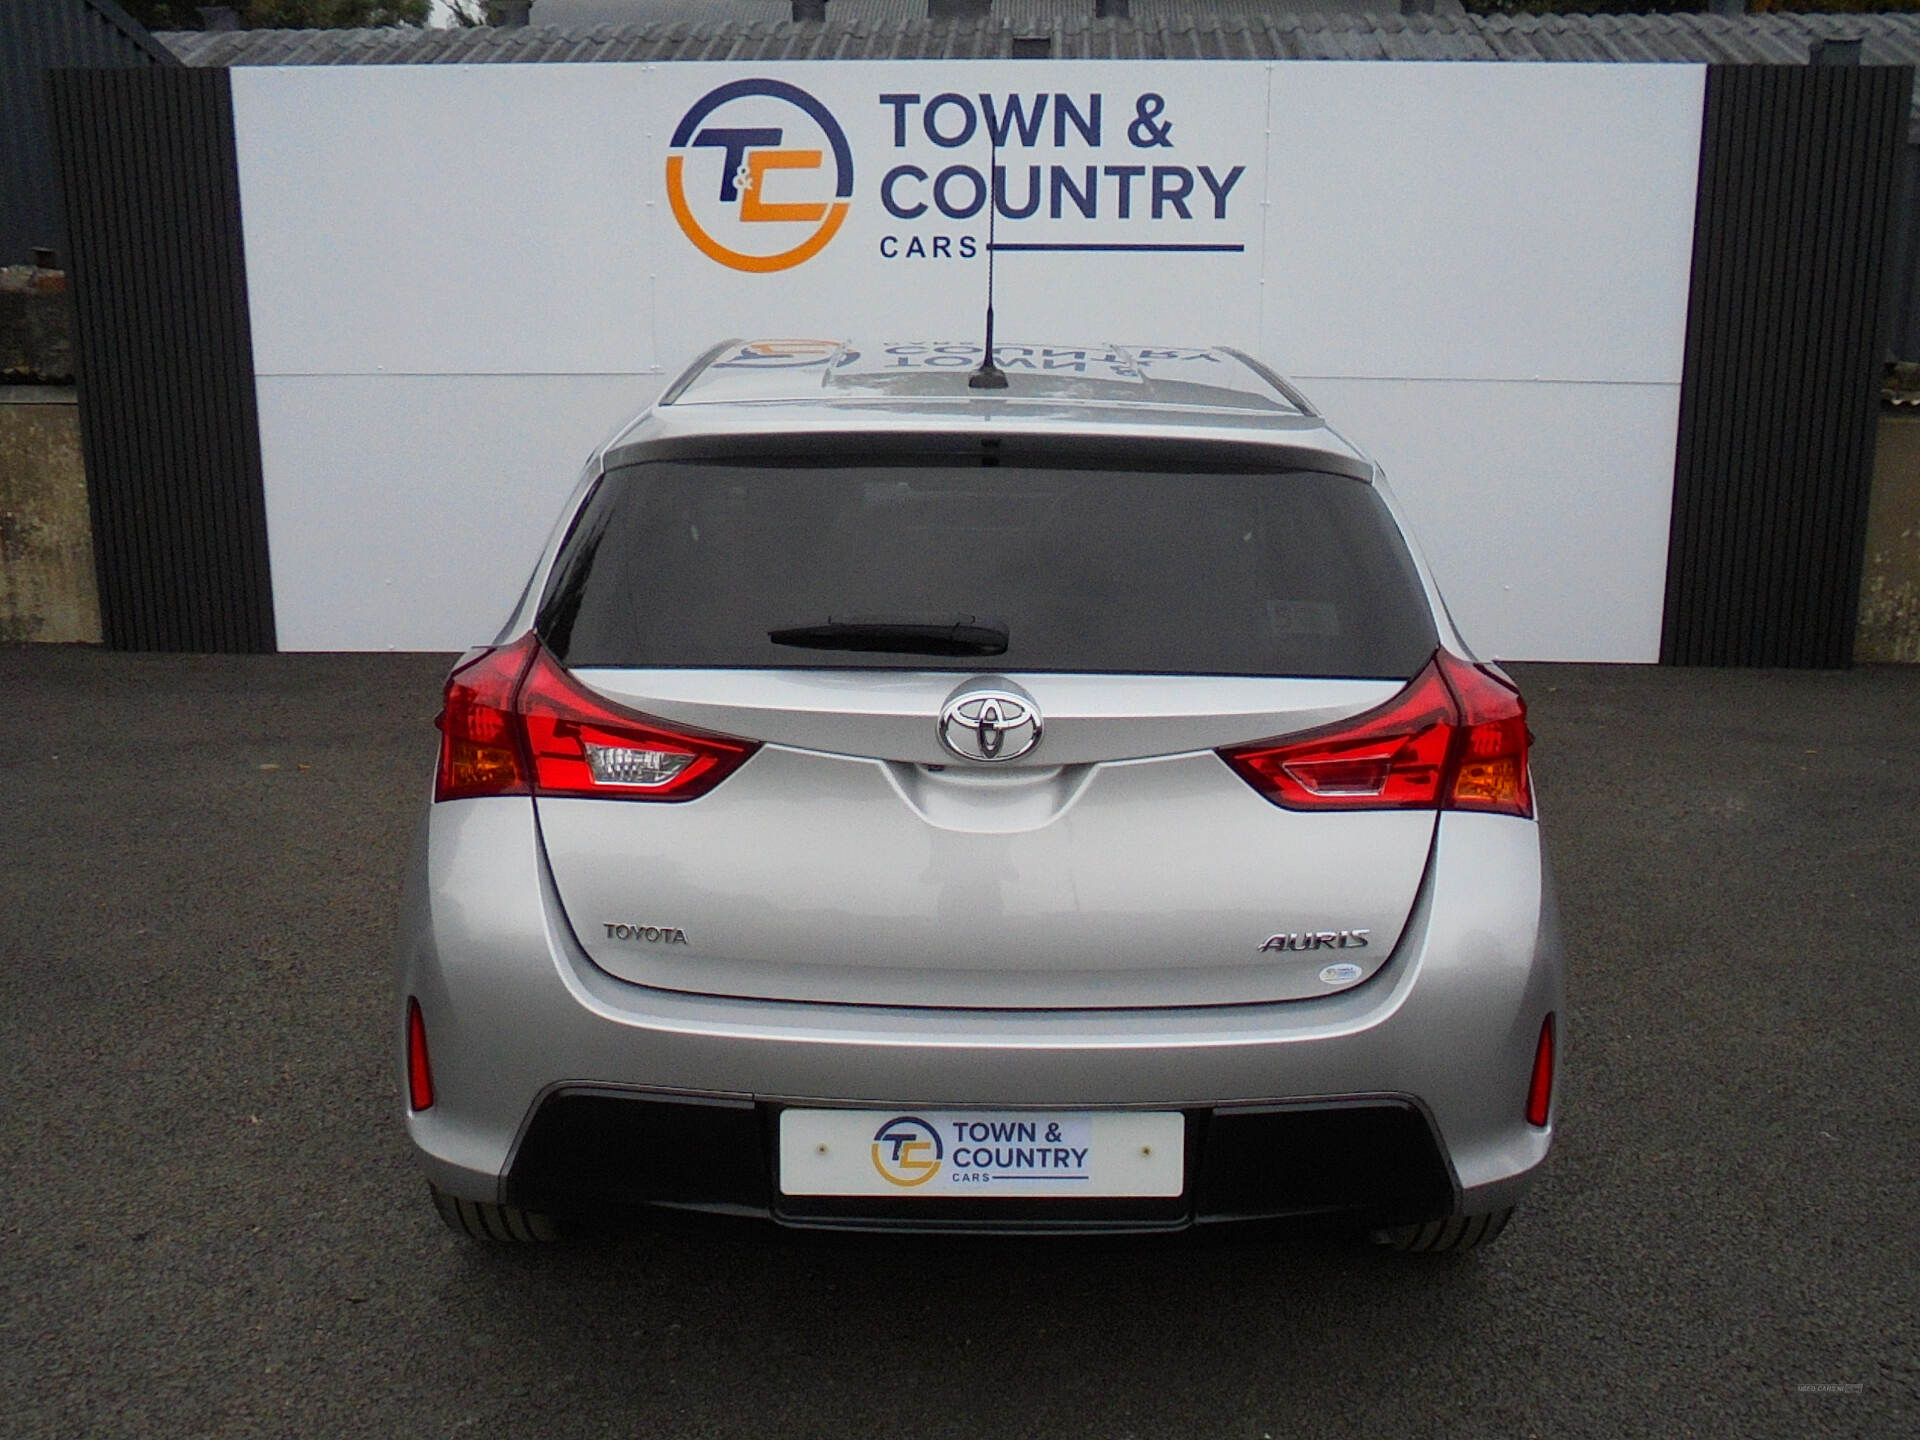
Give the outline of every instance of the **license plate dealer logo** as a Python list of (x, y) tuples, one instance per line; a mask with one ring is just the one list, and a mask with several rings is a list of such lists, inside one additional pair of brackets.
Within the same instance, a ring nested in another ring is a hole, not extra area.
[(924, 1185), (938, 1175), (943, 1165), (944, 1151), (938, 1131), (926, 1121), (912, 1116), (898, 1116), (886, 1121), (875, 1133), (871, 1152), (873, 1165), (882, 1178), (895, 1186), (910, 1188)]
[(1168, 1197), (1181, 1195), (1184, 1181), (1184, 1117), (1178, 1112), (960, 1111), (894, 1111), (790, 1108), (782, 1110), (778, 1124), (778, 1189), (793, 1196), (865, 1196), (917, 1201), (921, 1197)]
[(925, 1185), (947, 1168), (949, 1185), (989, 1185), (996, 1181), (1033, 1180), (1087, 1183), (1091, 1178), (1088, 1162), (1091, 1151), (1090, 1125), (1086, 1117), (1034, 1119), (946, 1119), (944, 1138), (939, 1127), (917, 1116), (896, 1116), (881, 1124), (874, 1136), (871, 1152), (874, 1169), (891, 1184), (905, 1189)]
[(1084, 1184), (1091, 1179), (1088, 1161), (1092, 1150), (1087, 1117), (1036, 1119), (950, 1120), (951, 1152), (955, 1184), (991, 1184), (997, 1181), (1038, 1180)]

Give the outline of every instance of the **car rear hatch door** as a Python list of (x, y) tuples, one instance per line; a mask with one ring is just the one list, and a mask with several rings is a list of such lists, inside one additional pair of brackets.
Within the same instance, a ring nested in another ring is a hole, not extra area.
[(685, 805), (542, 798), (539, 819), (558, 894), (578, 939), (597, 965), (624, 979), (678, 990), (779, 999), (881, 1004), (1057, 1008), (1251, 1002), (1318, 995), (1358, 982), (1389, 955), (1414, 901), (1434, 830), (1432, 811), (1308, 814), (1271, 805), (1228, 768), (1211, 747), (1314, 726), (1390, 698), (1393, 683), (1062, 676), (995, 677), (995, 691), (1030, 696), (1046, 727), (1033, 764), (971, 764), (943, 752), (935, 730), (955, 676), (900, 673), (849, 696), (846, 675), (592, 671), (577, 676), (605, 697), (664, 719), (768, 742), (715, 791)]
[[(958, 467), (769, 469), (677, 463), (636, 467), (591, 501), (558, 565), (540, 621), (547, 645), (591, 694), (669, 726), (736, 736), (760, 747), (716, 788), (684, 803), (541, 796), (537, 813), (556, 894), (574, 933), (594, 964), (624, 980), (681, 991), (779, 1000), (917, 1006), (1060, 1008), (1242, 1003), (1315, 997), (1365, 981), (1391, 953), (1416, 899), (1435, 829), (1432, 810), (1313, 813), (1271, 804), (1215, 753), (1219, 748), (1315, 729), (1388, 702), (1433, 651), (1433, 630), (1403, 545), (1369, 487), (1345, 476)], [(849, 616), (902, 624), (946, 616), (975, 640), (943, 654), (906, 636), (899, 651), (839, 647)], [(1001, 753), (982, 756), (977, 702), (995, 696)]]

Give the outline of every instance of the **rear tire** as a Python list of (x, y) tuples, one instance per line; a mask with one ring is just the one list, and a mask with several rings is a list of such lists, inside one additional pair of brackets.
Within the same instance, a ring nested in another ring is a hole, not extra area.
[(550, 1243), (561, 1238), (561, 1229), (553, 1216), (527, 1211), (516, 1206), (459, 1199), (430, 1184), (430, 1189), (436, 1210), (449, 1228), (468, 1239), (501, 1244), (529, 1244)]
[(1512, 1206), (1486, 1214), (1458, 1216), (1420, 1225), (1399, 1227), (1378, 1232), (1375, 1238), (1381, 1243), (1401, 1252), (1426, 1254), (1463, 1253), (1491, 1243), (1504, 1231), (1514, 1212)]

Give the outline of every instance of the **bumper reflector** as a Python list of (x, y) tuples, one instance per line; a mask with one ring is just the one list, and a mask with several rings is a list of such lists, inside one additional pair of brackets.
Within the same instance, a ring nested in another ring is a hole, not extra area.
[(417, 1112), (430, 1108), (435, 1101), (423, 1017), (416, 999), (410, 998), (408, 1003), (406, 1051), (410, 1108)]
[(1545, 1127), (1550, 1114), (1554, 1074), (1555, 1048), (1554, 1017), (1550, 1012), (1543, 1022), (1534, 1059), (1526, 1106), (1526, 1119), (1532, 1126)]

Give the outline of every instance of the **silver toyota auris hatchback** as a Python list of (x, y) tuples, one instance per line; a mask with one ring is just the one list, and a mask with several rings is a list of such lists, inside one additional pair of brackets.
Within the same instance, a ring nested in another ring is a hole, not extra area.
[(652, 1205), (757, 1215), (796, 1225), (1013, 1231), (1147, 1230), (1262, 1217), (1332, 1216), (1408, 1249), (1465, 1249), (1497, 1235), (1549, 1151), (1562, 978), (1520, 696), (1457, 636), (1375, 467), (1278, 376), (1232, 350), (1001, 346), (1004, 389), (970, 385), (978, 346), (735, 340), (713, 350), (592, 459), (515, 611), (493, 644), (462, 657), (446, 684), (437, 774), (406, 882), (395, 1020), (408, 1127), (444, 1218), (476, 1238), (545, 1239), (564, 1216)]

